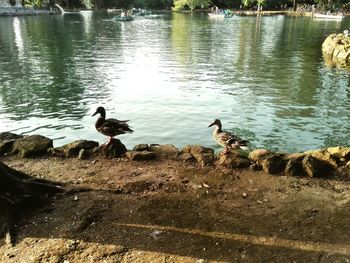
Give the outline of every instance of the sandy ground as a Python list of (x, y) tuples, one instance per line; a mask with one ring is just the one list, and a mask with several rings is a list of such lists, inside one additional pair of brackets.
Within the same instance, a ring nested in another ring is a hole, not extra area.
[(51, 158), (25, 159), (14, 157), (0, 157), (1, 161), (14, 168), (35, 176), (65, 183), (68, 188), (73, 187), (68, 193), (54, 197), (48, 207), (22, 220), (18, 226), (17, 244), (12, 247), (2, 242), (0, 249), (0, 262), (62, 262), (66, 263), (85, 262), (350, 262), (350, 183), (345, 181), (267, 175), (263, 173), (246, 170), (230, 171), (212, 167), (203, 167), (174, 160), (135, 162), (122, 159), (104, 160), (87, 160)]

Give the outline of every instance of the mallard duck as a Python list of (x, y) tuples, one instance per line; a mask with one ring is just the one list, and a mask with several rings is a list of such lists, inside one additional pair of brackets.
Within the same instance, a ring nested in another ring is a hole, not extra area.
[(95, 124), (96, 130), (104, 135), (109, 136), (109, 140), (106, 145), (108, 145), (111, 143), (114, 136), (127, 133), (131, 133), (134, 131), (129, 127), (128, 123), (127, 125), (128, 120), (123, 121), (111, 118), (110, 119), (106, 119), (106, 113), (104, 108), (102, 107), (98, 107), (95, 113), (91, 116), (94, 116), (99, 113), (100, 115)]
[(207, 127), (216, 126), (213, 132), (213, 136), (216, 141), (219, 145), (223, 146), (224, 148), (223, 154), (227, 153), (230, 149), (246, 149), (248, 141), (247, 140), (243, 140), (237, 136), (227, 131), (223, 131), (221, 122), (219, 119), (215, 119), (215, 121)]

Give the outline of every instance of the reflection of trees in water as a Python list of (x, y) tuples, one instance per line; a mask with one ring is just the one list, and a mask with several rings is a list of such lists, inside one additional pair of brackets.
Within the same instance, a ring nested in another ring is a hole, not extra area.
[[(86, 115), (86, 103), (95, 104), (96, 97), (100, 96), (102, 101), (108, 92), (108, 85), (115, 87), (111, 80), (118, 79), (117, 67), (113, 68), (103, 60), (108, 57), (110, 63), (123, 62), (123, 56), (127, 57), (152, 34), (146, 34), (146, 30), (155, 31), (153, 27), (157, 27), (157, 34), (152, 35), (160, 38), (162, 48), (170, 43), (172, 52), (164, 52), (159, 63), (164, 63), (164, 70), (178, 86), (188, 89), (215, 88), (217, 92), (219, 115), (222, 107), (227, 121), (243, 120), (241, 135), (245, 135), (246, 127), (255, 133), (247, 136), (263, 146), (271, 146), (283, 149), (287, 140), (299, 147), (301, 138), (299, 133), (312, 143), (324, 140), (326, 145), (334, 141), (345, 140), (347, 136), (340, 136), (336, 134), (346, 133), (348, 128), (344, 123), (348, 123), (349, 79), (347, 74), (339, 74), (337, 69), (330, 69), (320, 66), (321, 54), (320, 47), (326, 33), (332, 28), (328, 25), (318, 24), (307, 18), (269, 18), (235, 17), (226, 20), (216, 21), (197, 14), (173, 14), (171, 22), (150, 23), (140, 32), (140, 25), (107, 23), (103, 24), (102, 19), (94, 19), (94, 15), (84, 18), (78, 15), (20, 18), (20, 32), (23, 39), (23, 50), (19, 52), (11, 18), (3, 19), (0, 25), (0, 93), (5, 110), (15, 114), (14, 118), (23, 119), (34, 117), (80, 119)], [(141, 44), (129, 43), (135, 39)], [(141, 59), (144, 51), (139, 49)]]
[(288, 101), (289, 105), (276, 111), (276, 115), (289, 120), (294, 123), (295, 127), (301, 131), (309, 131), (315, 135), (327, 146), (346, 143), (350, 138), (348, 134), (349, 113), (347, 98), (349, 93), (349, 89), (345, 83), (345, 80), (323, 67), (319, 67), (319, 62), (322, 58), (321, 45), (324, 40), (324, 36), (329, 29), (325, 25), (316, 23), (313, 20), (305, 18), (305, 22), (301, 24), (300, 19), (288, 18), (293, 19), (292, 24), (289, 20), (285, 25), (281, 35), (278, 39), (278, 49), (275, 50), (277, 57), (288, 57), (285, 66), (281, 67), (281, 73), (289, 76), (282, 82), (285, 91), (278, 97), (276, 102)]
[(187, 14), (175, 13), (172, 15), (171, 26), (171, 33), (170, 37), (175, 57), (178, 59), (179, 63), (184, 65), (189, 68), (193, 69), (195, 71), (197, 70), (202, 62), (207, 63), (209, 58), (211, 57), (212, 51), (207, 49), (209, 40), (211, 40), (209, 28), (206, 14), (193, 14), (195, 13)]
[[(328, 24), (319, 24), (309, 18), (273, 17), (242, 18), (237, 19), (216, 21), (192, 19), (202, 24), (196, 26), (191, 20), (191, 16), (182, 14), (172, 20), (172, 44), (180, 63), (193, 70), (194, 74), (184, 73), (184, 76), (200, 79), (206, 74), (206, 83), (210, 82), (214, 85), (219, 87), (220, 93), (232, 96), (232, 112), (244, 116), (257, 116), (257, 120), (247, 120), (252, 127), (258, 127), (256, 138), (263, 145), (267, 145), (277, 148), (286, 148), (286, 141), (290, 141), (288, 148), (294, 150), (300, 147), (300, 141), (305, 140), (305, 148), (313, 147), (320, 141), (328, 146), (326, 139), (329, 133), (345, 132), (346, 127), (340, 128), (333, 111), (326, 112), (322, 109), (329, 107), (336, 111), (348, 109), (347, 102), (349, 92), (337, 91), (336, 99), (343, 100), (335, 110), (334, 99), (328, 99), (332, 94), (325, 91), (335, 86), (345, 87), (349, 86), (330, 72), (320, 72), (319, 62), (322, 57), (320, 47), (324, 38), (325, 33), (331, 29)], [(335, 82), (331, 84), (323, 78), (328, 75)], [(334, 136), (339, 138), (338, 144), (342, 144), (341, 136)], [(202, 36), (197, 32), (206, 32)], [(198, 50), (206, 50), (203, 54)], [(347, 118), (341, 120), (348, 122)], [(260, 122), (263, 117), (264, 123)], [(290, 127), (289, 132), (286, 126)]]
[[(77, 16), (53, 17), (30, 17), (21, 20), (21, 32), (25, 45), (23, 58), (19, 58), (17, 49), (13, 48), (14, 38), (11, 26), (2, 23), (0, 32), (8, 32), (7, 45), (2, 45), (1, 51), (7, 56), (1, 56), (1, 65), (5, 64), (4, 59), (10, 60), (6, 68), (2, 67), (3, 77), (3, 84), (0, 92), (5, 106), (9, 112), (16, 114), (16, 118), (23, 119), (34, 116), (38, 117), (42, 114), (50, 118), (55, 118), (64, 115), (73, 119), (79, 119), (86, 115), (87, 110), (82, 101), (85, 92), (95, 92), (103, 93), (103, 84), (91, 65), (94, 59), (94, 36), (85, 36), (81, 16)], [(93, 89), (86, 91), (85, 87), (98, 86), (100, 91)], [(89, 60), (88, 66), (84, 61)]]
[[(334, 72), (329, 72), (319, 67), (319, 61), (322, 57), (320, 47), (324, 37), (324, 32), (330, 30), (307, 18), (302, 22), (303, 18), (285, 18), (278, 27), (270, 25), (265, 21), (269, 18), (257, 18), (258, 22), (254, 25), (251, 20), (245, 22), (245, 27), (241, 27), (238, 41), (240, 49), (236, 65), (242, 74), (241, 78), (253, 78), (252, 82), (256, 81), (256, 86), (247, 88), (252, 92), (249, 96), (256, 96), (257, 105), (250, 105), (259, 112), (259, 101), (263, 100), (262, 106), (267, 103), (272, 105), (273, 113), (269, 113), (269, 132), (274, 134), (276, 148), (283, 148), (286, 140), (300, 145), (300, 140), (305, 140), (305, 143), (313, 144), (315, 139), (323, 141), (328, 147), (332, 143), (343, 144), (350, 140), (350, 135), (333, 136), (329, 134), (348, 134), (349, 127), (341, 123), (349, 123), (348, 113), (339, 120), (338, 115), (344, 115), (344, 111), (348, 111), (349, 85), (345, 84), (343, 79), (334, 76)], [(260, 137), (264, 145), (271, 145), (271, 138)], [(290, 135), (284, 132), (286, 124), (290, 129)], [(268, 42), (267, 37), (271, 37), (268, 50)], [(274, 30), (274, 38), (270, 29)], [(324, 80), (327, 75), (329, 80)], [(277, 140), (281, 136), (281, 141)]]

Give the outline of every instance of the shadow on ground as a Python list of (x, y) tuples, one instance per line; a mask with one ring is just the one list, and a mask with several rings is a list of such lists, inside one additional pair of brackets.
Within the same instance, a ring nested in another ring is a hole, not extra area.
[[(348, 221), (350, 214), (350, 202), (349, 183), (336, 181), (327, 183), (323, 180), (280, 177), (273, 177), (257, 172), (234, 172), (230, 175), (208, 177), (208, 170), (195, 168), (171, 168), (167, 175), (171, 175), (167, 180), (163, 180), (166, 176), (153, 172), (154, 176), (144, 180), (143, 176), (150, 176), (147, 171), (157, 166), (150, 165), (142, 174), (129, 175), (130, 180), (116, 183), (118, 179), (108, 175), (98, 177), (94, 175), (85, 191), (74, 191), (56, 197), (45, 211), (27, 218), (19, 226), (17, 243), (15, 247), (0, 246), (0, 260), (7, 262), (28, 262), (32, 259), (40, 262), (104, 262), (197, 262), (198, 260), (240, 262), (345, 262), (350, 259), (350, 228)], [(108, 189), (96, 189), (98, 179), (109, 185)], [(118, 178), (123, 178), (123, 169), (119, 169)]]

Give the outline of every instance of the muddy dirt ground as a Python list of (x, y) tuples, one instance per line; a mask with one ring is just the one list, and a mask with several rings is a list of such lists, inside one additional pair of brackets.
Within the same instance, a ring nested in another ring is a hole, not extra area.
[(212, 167), (201, 167), (196, 164), (189, 164), (174, 160), (135, 162), (122, 159), (108, 160), (104, 159), (90, 160), (51, 158), (25, 159), (14, 157), (1, 157), (0, 160), (11, 167), (34, 176), (64, 183), (71, 191), (55, 197), (48, 206), (21, 220), (18, 226), (17, 243), (13, 246), (2, 243), (0, 247), (0, 262), (62, 262), (67, 263), (84, 262), (350, 262), (350, 182), (338, 179), (323, 179), (273, 176), (260, 172), (245, 170), (224, 170)]

